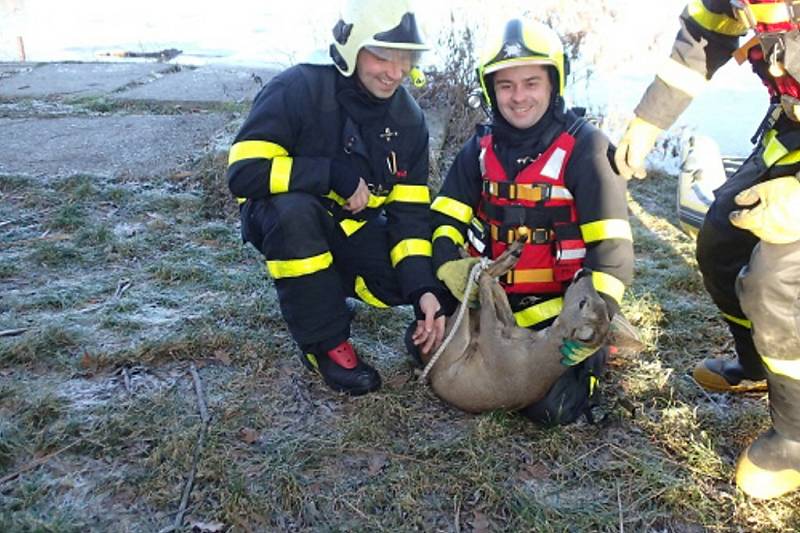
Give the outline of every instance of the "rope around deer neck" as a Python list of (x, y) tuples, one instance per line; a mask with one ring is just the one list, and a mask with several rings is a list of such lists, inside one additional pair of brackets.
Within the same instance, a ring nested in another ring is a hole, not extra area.
[(471, 292), (472, 288), (476, 283), (481, 272), (487, 269), (492, 262), (490, 259), (483, 257), (474, 265), (470, 271), (467, 284), (461, 299), (461, 304), (450, 332), (425, 367), (419, 379), (419, 383), (425, 383), (430, 372), (446, 348), (452, 340), (462, 321), (467, 308), (468, 308), (467, 297)]

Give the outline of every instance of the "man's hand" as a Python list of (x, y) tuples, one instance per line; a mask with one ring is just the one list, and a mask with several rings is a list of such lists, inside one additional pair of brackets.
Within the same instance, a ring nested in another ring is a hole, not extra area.
[(786, 244), (800, 240), (800, 182), (797, 177), (787, 176), (760, 183), (741, 192), (735, 198), (736, 204), (747, 208), (731, 212), (729, 218), (734, 226), (750, 231), (757, 237), (766, 242), (774, 244)]
[(646, 178), (645, 159), (653, 148), (657, 139), (663, 130), (636, 116), (628, 125), (625, 133), (617, 146), (615, 157), (615, 163), (619, 174), (627, 180), (633, 177), (640, 179)]
[(478, 302), (478, 290), (477, 283), (473, 285), (473, 289), (470, 294), (465, 297), (465, 293), (471, 271), (474, 266), (481, 259), (474, 257), (460, 259), (449, 261), (441, 265), (437, 271), (437, 276), (447, 287), (450, 291), (458, 300), (464, 302), (466, 298), (467, 305), (471, 307), (476, 307)]
[(351, 213), (356, 214), (363, 210), (368, 204), (370, 193), (364, 178), (359, 178), (359, 183), (354, 193), (347, 200), (343, 208)]
[(600, 347), (588, 345), (580, 341), (573, 339), (564, 339), (560, 347), (560, 352), (562, 355), (561, 363), (568, 367), (576, 365), (582, 362), (598, 350)]
[(419, 304), (419, 308), (425, 316), (425, 320), (418, 320), (415, 331), (412, 336), (412, 340), (415, 346), (419, 346), (423, 356), (438, 348), (444, 338), (445, 322), (445, 316), (435, 317), (441, 308), (441, 306), (437, 298), (432, 292), (426, 292), (420, 297)]

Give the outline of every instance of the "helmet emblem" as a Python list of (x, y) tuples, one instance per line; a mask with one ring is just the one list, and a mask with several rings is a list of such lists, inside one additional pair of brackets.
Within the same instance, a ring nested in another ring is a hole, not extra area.
[(521, 45), (517, 43), (505, 43), (503, 50), (505, 58), (521, 57), (523, 51)]

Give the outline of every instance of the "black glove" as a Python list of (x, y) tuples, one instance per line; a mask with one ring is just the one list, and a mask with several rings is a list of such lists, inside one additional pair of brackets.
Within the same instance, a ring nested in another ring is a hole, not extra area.
[(332, 191), (333, 191), (345, 200), (349, 199), (355, 192), (359, 184), (359, 179), (362, 178), (367, 182), (370, 175), (365, 169), (359, 168), (367, 165), (359, 165), (352, 157), (347, 159), (332, 159), (330, 167), (330, 175), (329, 184)]

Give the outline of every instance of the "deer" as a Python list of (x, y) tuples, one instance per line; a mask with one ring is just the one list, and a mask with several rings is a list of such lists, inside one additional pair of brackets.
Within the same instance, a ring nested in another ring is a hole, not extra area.
[(562, 311), (553, 323), (543, 330), (535, 331), (517, 326), (505, 292), (497, 279), (515, 265), (522, 248), (521, 243), (513, 243), (498, 259), (480, 272), (478, 279), (479, 309), (469, 308), (465, 302), (447, 320), (444, 343), (433, 357), (428, 357), (426, 368), (421, 377), (423, 382), (428, 375), (434, 392), (445, 401), (466, 412), (477, 413), (493, 410), (517, 410), (542, 399), (553, 384), (568, 368), (561, 363), (560, 346), (565, 339), (575, 339), (599, 349), (606, 343), (623, 346), (628, 350), (640, 349), (643, 345), (635, 328), (618, 312), (612, 321), (608, 316), (605, 303), (593, 287), (590, 274), (579, 277), (567, 288)]

